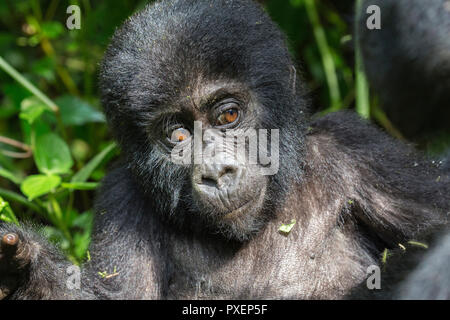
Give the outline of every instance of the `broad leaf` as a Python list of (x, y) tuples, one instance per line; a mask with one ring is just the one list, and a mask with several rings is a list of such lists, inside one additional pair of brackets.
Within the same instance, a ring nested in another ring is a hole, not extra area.
[(29, 123), (32, 124), (44, 111), (48, 110), (48, 107), (41, 101), (35, 97), (25, 98), (21, 103), (21, 111), (19, 116), (20, 118), (25, 120)]
[(2, 220), (10, 223), (14, 223), (18, 225), (19, 225), (18, 219), (16, 217), (14, 213), (9, 205), (9, 203), (5, 201), (1, 196), (0, 198), (0, 220)]
[(67, 144), (58, 136), (52, 133), (48, 133), (36, 138), (36, 142), (34, 156), (36, 164), (40, 172), (51, 175), (52, 174), (59, 174), (68, 173), (73, 164), (73, 161)]
[(55, 188), (59, 186), (61, 182), (61, 178), (59, 176), (49, 175), (33, 175), (26, 178), (21, 185), (21, 191), (28, 197), (29, 201), (46, 194), (53, 190)]
[(0, 166), (0, 176), (5, 178), (11, 181), (16, 184), (19, 184), (21, 180), (20, 178), (16, 176), (11, 172)]

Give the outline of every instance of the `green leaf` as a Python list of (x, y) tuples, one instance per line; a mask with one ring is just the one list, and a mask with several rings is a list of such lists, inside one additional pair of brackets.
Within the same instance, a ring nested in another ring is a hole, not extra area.
[(36, 97), (25, 98), (21, 103), (21, 111), (19, 116), (20, 118), (25, 120), (29, 123), (32, 124), (44, 111), (48, 110), (48, 107)]
[(73, 182), (69, 183), (62, 183), (61, 185), (63, 188), (77, 190), (93, 190), (97, 188), (99, 184), (100, 183), (92, 182)]
[(1, 196), (0, 198), (0, 220), (2, 220), (10, 223), (14, 223), (18, 225), (19, 225), (18, 219), (16, 217), (14, 213), (9, 205), (9, 203), (5, 201)]
[(66, 125), (82, 125), (88, 123), (94, 123), (98, 122), (101, 123), (105, 122), (105, 118), (103, 114), (99, 111), (95, 109), (87, 103), (78, 98), (74, 96), (65, 95), (56, 99), (55, 102), (59, 107), (63, 123)]
[(59, 186), (61, 182), (61, 178), (59, 176), (51, 175), (33, 175), (26, 178), (21, 185), (21, 191), (27, 196), (29, 201), (30, 201), (40, 196), (47, 194), (55, 188)]
[(73, 161), (67, 144), (58, 136), (52, 133), (47, 133), (36, 138), (34, 157), (36, 164), (40, 172), (50, 175), (53, 174), (61, 174), (68, 173), (73, 164)]
[(72, 177), (71, 182), (84, 182), (90, 177), (92, 173), (102, 162), (102, 161), (114, 152), (116, 147), (115, 143), (113, 143), (109, 145), (92, 159), (79, 171)]
[(292, 218), (291, 223), (287, 224), (282, 224), (279, 229), (280, 232), (288, 234), (292, 229), (296, 223), (296, 221), (297, 220), (293, 219)]
[(5, 178), (11, 181), (16, 184), (19, 184), (21, 181), (21, 179), (17, 177), (11, 172), (7, 170), (0, 166), (0, 176)]
[(24, 206), (25, 206), (38, 213), (42, 215), (46, 215), (42, 208), (32, 202), (28, 201), (26, 198), (19, 194), (15, 192), (5, 189), (0, 188), (0, 196), (7, 199), (11, 201), (17, 202)]

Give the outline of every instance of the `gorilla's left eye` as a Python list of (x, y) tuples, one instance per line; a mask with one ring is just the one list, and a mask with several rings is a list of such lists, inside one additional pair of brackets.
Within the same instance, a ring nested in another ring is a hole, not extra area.
[(218, 116), (217, 121), (217, 125), (221, 126), (231, 124), (237, 121), (237, 120), (239, 116), (239, 110), (236, 108), (231, 107), (231, 108), (225, 110)]
[(188, 139), (191, 135), (191, 134), (187, 129), (180, 127), (172, 131), (170, 139), (170, 142), (175, 143), (179, 143), (184, 141)]

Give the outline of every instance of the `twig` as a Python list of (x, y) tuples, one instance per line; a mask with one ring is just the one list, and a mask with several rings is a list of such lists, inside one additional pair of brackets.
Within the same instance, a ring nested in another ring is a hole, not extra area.
[(31, 147), (23, 143), (13, 139), (7, 137), (1, 136), (0, 137), (0, 143), (3, 143), (15, 147), (24, 151), (26, 152), (16, 152), (5, 150), (1, 150), (0, 148), (0, 152), (6, 156), (14, 158), (27, 158), (31, 157), (32, 153), (32, 151)]

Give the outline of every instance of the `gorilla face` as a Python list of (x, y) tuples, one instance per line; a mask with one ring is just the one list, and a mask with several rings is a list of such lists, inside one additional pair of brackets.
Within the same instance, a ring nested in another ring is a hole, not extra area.
[[(272, 161), (262, 164), (258, 159), (258, 152), (267, 152), (267, 144), (260, 148), (257, 135), (260, 121), (258, 113), (258, 103), (247, 88), (231, 81), (216, 81), (212, 84), (204, 83), (181, 90), (182, 94), (174, 99), (170, 104), (152, 114), (152, 120), (149, 126), (149, 139), (153, 145), (151, 158), (158, 158), (157, 162), (165, 162), (167, 166), (166, 174), (175, 171), (180, 172), (178, 179), (183, 179), (183, 188), (179, 189), (181, 203), (180, 208), (189, 211), (190, 221), (203, 221), (213, 228), (232, 238), (244, 239), (260, 229), (264, 221), (262, 210), (269, 180), (264, 171), (279, 160), (273, 154), (269, 155)], [(151, 186), (157, 184), (159, 179), (152, 179)], [(186, 212), (173, 215), (176, 220), (179, 215), (186, 215)], [(259, 138), (268, 131), (260, 132)], [(268, 139), (264, 137), (260, 141)]]
[[(203, 133), (200, 129), (194, 134), (193, 140), (201, 145), (201, 149), (194, 145), (194, 158), (191, 174), (192, 202), (197, 210), (195, 210), (223, 232), (236, 236), (245, 237), (259, 229), (262, 224), (261, 213), (268, 183), (267, 177), (262, 170), (264, 166), (254, 158), (252, 162), (251, 157), (266, 146), (258, 149), (256, 130), (258, 124), (257, 107), (256, 103), (252, 101), (251, 96), (246, 90), (234, 89), (227, 84), (223, 84), (212, 91), (208, 98), (198, 97), (198, 101), (205, 101), (207, 107), (210, 100), (210, 107), (200, 108), (206, 112), (197, 116), (197, 120), (204, 119), (201, 123), (203, 128), (208, 128)], [(195, 157), (197, 151), (202, 151), (202, 161), (196, 161)], [(194, 135), (199, 134), (203, 137), (202, 141), (196, 139)]]

